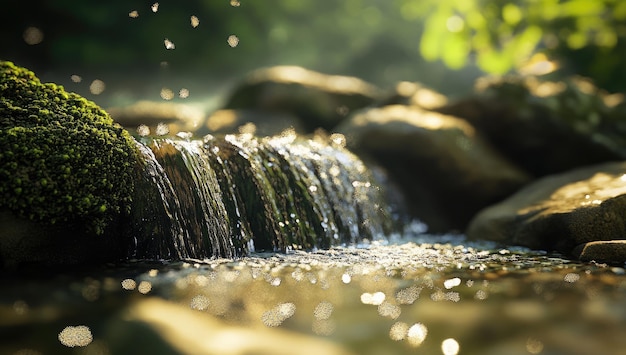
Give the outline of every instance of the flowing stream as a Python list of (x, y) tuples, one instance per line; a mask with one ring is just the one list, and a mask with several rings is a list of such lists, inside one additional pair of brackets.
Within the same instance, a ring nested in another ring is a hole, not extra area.
[(133, 226), (129, 230), (134, 244), (130, 251), (131, 257), (153, 259), (177, 259), (242, 256), (254, 251), (285, 251), (289, 249), (302, 249), (327, 248), (333, 245), (351, 245), (365, 239), (381, 238), (390, 232), (392, 225), (389, 209), (382, 193), (362, 161), (339, 145), (319, 137), (306, 140), (287, 133), (280, 136), (256, 139), (250, 135), (229, 135), (223, 138), (207, 137), (203, 141), (165, 138), (150, 139), (138, 144), (146, 162), (134, 206)]
[(395, 230), (385, 195), (363, 162), (332, 140), (303, 139), (288, 134), (271, 138), (236, 135), (199, 141), (165, 138), (143, 139), (137, 144), (145, 158), (128, 234), (130, 261), (96, 267), (0, 274), (0, 354), (23, 355), (60, 354), (105, 355), (130, 354), (409, 354), (549, 354), (553, 355), (626, 354), (626, 273), (624, 266), (574, 262), (558, 255), (516, 247), (467, 241), (459, 235), (428, 235), (424, 226), (416, 221)]

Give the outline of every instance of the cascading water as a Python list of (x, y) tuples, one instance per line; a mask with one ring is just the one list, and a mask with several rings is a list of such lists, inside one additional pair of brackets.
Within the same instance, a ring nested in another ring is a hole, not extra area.
[(298, 249), (328, 248), (332, 245), (356, 243), (364, 238), (373, 238), (389, 233), (393, 224), (382, 193), (362, 161), (343, 147), (326, 138), (302, 139), (293, 134), (262, 138), (241, 134), (216, 138), (208, 135), (204, 140), (189, 140), (169, 138), (146, 138), (137, 143), (145, 161), (133, 207), (132, 226), (129, 230), (134, 241), (130, 251), (131, 257), (177, 259), (241, 256), (255, 250), (284, 251), (291, 248)]

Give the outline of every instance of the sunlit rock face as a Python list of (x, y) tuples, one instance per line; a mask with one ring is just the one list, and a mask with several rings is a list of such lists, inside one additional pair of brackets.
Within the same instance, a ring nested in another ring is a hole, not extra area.
[(473, 96), (459, 100), (437, 110), (443, 113), (455, 115), (466, 119), (472, 124), (502, 153), (519, 166), (536, 176), (541, 176), (587, 165), (622, 159), (626, 156), (626, 142), (623, 138), (626, 130), (620, 122), (624, 115), (615, 114), (615, 106), (619, 97), (608, 95), (583, 79), (575, 78), (560, 82), (542, 81), (534, 77), (506, 77), (498, 80), (485, 79), (479, 80), (476, 85), (476, 92)]
[(293, 114), (302, 120), (302, 126), (311, 132), (318, 128), (331, 129), (346, 117), (352, 111), (372, 104), (380, 94), (377, 88), (355, 77), (328, 75), (294, 66), (280, 66), (252, 71), (232, 92), (224, 108), (231, 109), (252, 109)]
[[(607, 241), (624, 239), (626, 234), (626, 163), (607, 163), (579, 169), (564, 173), (545, 177), (524, 188), (509, 198), (480, 212), (470, 225), (467, 232), (469, 238), (494, 240), (509, 244), (516, 244), (544, 250), (557, 250), (570, 254), (575, 246), (594, 241)], [(626, 261), (626, 254), (622, 253), (608, 261)], [(588, 250), (587, 259), (591, 257), (592, 250)]]
[(385, 167), (400, 186), (415, 216), (425, 222), (432, 231), (462, 230), (478, 210), (509, 195), (529, 180), (526, 175), (503, 158), (479, 137), (472, 125), (458, 118), (407, 106), (392, 105), (381, 108), (369, 109), (355, 115), (337, 129), (346, 135), (348, 146), (356, 152), (369, 156)]

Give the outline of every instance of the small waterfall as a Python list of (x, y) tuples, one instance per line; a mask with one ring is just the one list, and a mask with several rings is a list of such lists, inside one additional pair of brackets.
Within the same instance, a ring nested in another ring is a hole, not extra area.
[(131, 257), (177, 259), (242, 256), (254, 250), (283, 251), (293, 248), (300, 249), (328, 248), (332, 245), (357, 243), (365, 238), (371, 239), (389, 233), (391, 228), (391, 219), (382, 194), (365, 165), (354, 155), (339, 145), (322, 138), (302, 139), (293, 134), (262, 138), (241, 134), (217, 138), (208, 135), (204, 140), (187, 140), (168, 138), (146, 138), (137, 143), (144, 159), (133, 207), (131, 233)]

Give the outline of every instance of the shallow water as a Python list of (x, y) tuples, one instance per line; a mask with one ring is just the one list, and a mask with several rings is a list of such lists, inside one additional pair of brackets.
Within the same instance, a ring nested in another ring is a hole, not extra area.
[[(325, 251), (258, 254), (242, 259), (151, 263), (138, 261), (95, 269), (44, 275), (3, 276), (0, 297), (0, 354), (100, 354), (225, 352), (242, 353), (251, 347), (259, 353), (320, 353), (323, 346), (323, 353), (381, 354), (626, 354), (626, 273), (623, 267), (569, 261), (559, 256), (520, 248), (495, 249), (495, 245), (465, 242), (462, 237), (451, 236), (367, 243), (358, 247), (336, 247)], [(245, 344), (246, 337), (253, 339), (252, 344)], [(234, 338), (223, 334), (241, 334)]]

